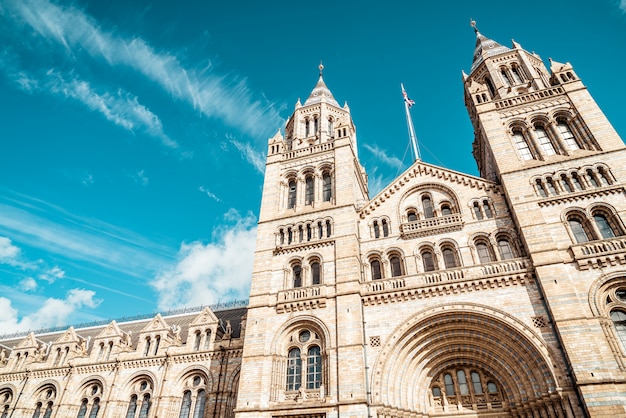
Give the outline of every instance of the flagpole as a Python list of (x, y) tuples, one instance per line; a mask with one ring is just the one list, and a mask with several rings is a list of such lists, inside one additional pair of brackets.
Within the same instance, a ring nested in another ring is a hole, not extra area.
[(412, 120), (409, 109), (413, 102), (411, 99), (409, 99), (407, 94), (402, 83), (401, 82), (401, 86), (404, 99), (405, 110), (410, 139), (412, 145), (413, 151), (415, 157), (415, 161), (420, 160), (419, 148), (418, 147), (414, 128)]

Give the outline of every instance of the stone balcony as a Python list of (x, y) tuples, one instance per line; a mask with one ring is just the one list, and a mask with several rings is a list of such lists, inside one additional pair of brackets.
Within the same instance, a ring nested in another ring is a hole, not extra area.
[(626, 264), (626, 237), (618, 237), (610, 239), (597, 240), (579, 244), (573, 245), (569, 248), (573, 257), (581, 270), (586, 270), (594, 268), (600, 268), (612, 265), (622, 264)]
[(528, 258), (518, 258), (510, 260), (501, 261), (477, 265), (417, 274), (366, 282), (361, 285), (362, 297), (366, 305), (411, 299), (415, 299), (450, 293), (475, 291), (497, 287), (524, 284), (533, 282), (533, 266)]
[(400, 229), (402, 238), (406, 239), (438, 234), (454, 231), (462, 229), (464, 223), (460, 214), (457, 213), (449, 215), (424, 219), (411, 222), (402, 223)]
[(327, 293), (325, 285), (316, 285), (318, 286), (300, 287), (302, 288), (289, 289), (278, 292), (277, 297), (277, 304), (276, 308), (278, 313), (298, 311), (308, 309), (322, 308), (326, 306), (326, 295)]
[[(308, 147), (290, 151), (285, 152), (283, 155), (283, 160), (287, 160), (299, 157), (307, 156), (321, 152), (326, 151), (332, 150), (334, 147), (334, 142), (326, 142), (319, 144), (313, 145)], [(313, 136), (312, 139), (316, 139)]]

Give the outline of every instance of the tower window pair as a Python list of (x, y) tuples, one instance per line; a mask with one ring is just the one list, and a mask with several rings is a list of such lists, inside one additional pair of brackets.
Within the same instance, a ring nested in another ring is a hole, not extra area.
[(602, 208), (597, 208), (591, 212), (591, 219), (586, 216), (586, 214), (579, 211), (574, 211), (567, 215), (567, 221), (575, 243), (583, 243), (599, 239), (610, 239), (615, 237), (624, 235), (624, 231), (620, 218), (609, 211)]

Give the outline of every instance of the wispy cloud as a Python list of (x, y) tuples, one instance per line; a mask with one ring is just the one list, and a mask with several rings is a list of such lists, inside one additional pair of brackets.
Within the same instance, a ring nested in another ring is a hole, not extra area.
[(372, 146), (365, 144), (364, 147), (377, 158), (381, 162), (393, 168), (398, 169), (402, 168), (403, 164), (401, 160), (397, 157), (388, 155), (386, 151), (380, 148), (375, 144)]
[[(145, 278), (169, 260), (171, 249), (162, 247), (145, 238), (132, 232), (95, 219), (76, 216), (48, 203), (21, 195), (13, 194), (13, 199), (0, 195), (0, 233), (25, 245), (59, 255), (70, 260), (80, 260), (134, 277)], [(8, 255), (14, 252), (6, 241), (0, 240), (0, 244), (4, 243), (4, 250)], [(54, 275), (54, 270), (47, 273)], [(3, 193), (11, 194), (8, 190)]]
[(222, 202), (222, 200), (213, 193), (203, 186), (200, 186), (199, 189), (200, 192), (204, 193), (209, 197), (219, 203), (220, 202)]
[[(184, 101), (208, 117), (219, 118), (232, 127), (236, 127), (253, 136), (259, 134), (258, 126), (279, 126), (282, 120), (273, 104), (262, 97), (258, 99), (254, 98), (245, 78), (230, 75), (226, 76), (213, 73), (211, 67), (193, 68), (186, 68), (175, 54), (156, 50), (147, 42), (139, 37), (126, 37), (113, 31), (103, 29), (92, 17), (73, 6), (62, 7), (45, 0), (14, 0), (9, 3), (20, 20), (28, 25), (43, 38), (60, 46), (67, 56), (72, 58), (85, 52), (95, 59), (102, 59), (112, 66), (125, 66), (136, 71), (159, 86), (174, 98)], [(151, 120), (151, 114), (146, 114), (147, 119)], [(31, 83), (23, 82), (27, 86)]]
[(38, 278), (45, 281), (49, 283), (53, 283), (57, 280), (59, 279), (63, 279), (65, 276), (65, 271), (64, 271), (60, 268), (58, 266), (54, 266), (53, 268), (48, 269), (40, 274)]
[(137, 172), (134, 177), (137, 183), (143, 186), (147, 186), (149, 182), (149, 179), (145, 173), (145, 170), (141, 170)]
[(183, 243), (179, 251), (178, 260), (175, 265), (161, 272), (151, 284), (159, 295), (158, 305), (160, 310), (183, 306), (191, 306), (218, 302), (221, 298), (225, 299), (244, 298), (248, 295), (252, 271), (252, 265), (256, 236), (255, 218), (250, 215), (242, 217), (235, 211), (231, 210), (226, 216), (227, 220), (234, 222), (234, 226), (218, 228), (214, 234), (215, 242), (206, 244), (201, 242)]
[(0, 297), (0, 329), (3, 333), (12, 332), (34, 330), (54, 326), (58, 326), (66, 324), (71, 316), (78, 310), (82, 308), (95, 308), (102, 302), (95, 298), (95, 292), (90, 290), (78, 289), (70, 289), (64, 299), (54, 298), (48, 298), (40, 305), (41, 307), (36, 311), (20, 318), (18, 310), (13, 307), (10, 299), (4, 297)]
[(619, 3), (619, 7), (622, 11), (622, 12), (626, 13), (626, 0), (621, 0), (620, 5)]
[(245, 143), (238, 141), (234, 139), (231, 139), (231, 143), (235, 146), (240, 153), (242, 157), (256, 169), (259, 173), (263, 174), (265, 170), (265, 155), (259, 152), (252, 147), (249, 143)]

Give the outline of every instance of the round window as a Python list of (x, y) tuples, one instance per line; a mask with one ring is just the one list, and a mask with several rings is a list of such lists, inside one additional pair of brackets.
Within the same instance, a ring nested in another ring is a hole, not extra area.
[(146, 381), (142, 381), (140, 384), (140, 390), (142, 390), (142, 391), (147, 389), (148, 385)]
[(311, 335), (310, 331), (306, 330), (304, 331), (302, 331), (299, 335), (299, 341), (303, 343), (308, 341), (310, 339)]
[(193, 386), (197, 386), (200, 385), (201, 381), (201, 378), (198, 376), (197, 376), (193, 378), (193, 383), (192, 381)]

